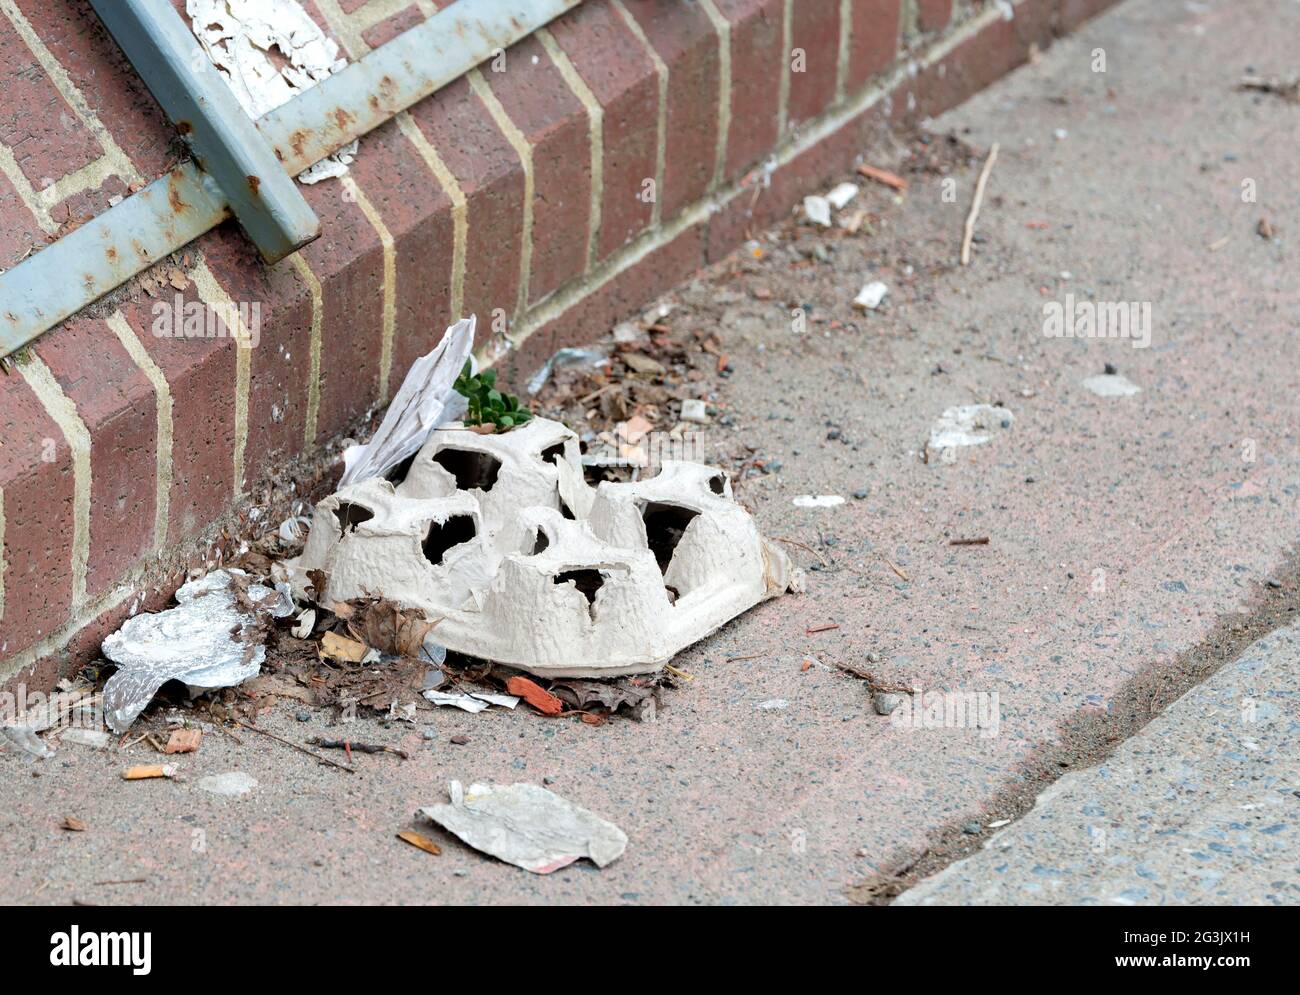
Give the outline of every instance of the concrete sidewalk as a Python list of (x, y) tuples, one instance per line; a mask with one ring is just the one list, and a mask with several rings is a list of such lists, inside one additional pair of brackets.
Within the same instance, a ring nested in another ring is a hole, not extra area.
[[(598, 727), (524, 713), (423, 712), (418, 725), (366, 723), (353, 736), (408, 749), (413, 757), (359, 756), (357, 775), (340, 773), (257, 735), (208, 733), (199, 752), (179, 760), (185, 781), (122, 782), (122, 768), (159, 759), (145, 744), (104, 753), (67, 744), (47, 762), (0, 751), (7, 805), (0, 817), (0, 901), (117, 902), (829, 903), (884, 900), (979, 847), (992, 823), (1021, 816), (1060, 775), (1091, 766), (1250, 643), (1293, 618), (1300, 599), (1293, 556), (1300, 495), (1295, 237), (1294, 164), (1300, 160), (1300, 105), (1235, 89), (1241, 73), (1293, 70), (1300, 6), (1255, 0), (1129, 0), (936, 124), (929, 145), (872, 146), (869, 159), (912, 180), (906, 197), (866, 185), (853, 205), (871, 213), (856, 236), (787, 224), (670, 295), (669, 326), (717, 332), (733, 372), (716, 386), (704, 455), (733, 469), (758, 456), (772, 473), (741, 475), (738, 495), (809, 573), (809, 593), (764, 604), (674, 661), (695, 680), (670, 694), (656, 725), (614, 720)], [(492, 861), (412, 819), (416, 809), (442, 800), (449, 779), (538, 782), (620, 825), (631, 839), (625, 856), (599, 872), (584, 862), (544, 878)], [(924, 694), (997, 696), (996, 728), (894, 722), (875, 713), (864, 685), (834, 665), (851, 664)], [(1151, 303), (1151, 343), (1044, 336), (1044, 303), (1074, 301)], [(1015, 418), (985, 445), (959, 450), (951, 463), (920, 458), (931, 425), (947, 407), (1000, 402)], [(980, 216), (972, 266), (957, 266), (958, 245), (980, 163), (991, 142), (1002, 143)], [(259, 721), (286, 739), (338, 734), (326, 714), (282, 705)], [(199, 778), (238, 769), (260, 783), (243, 799), (198, 790)], [(1272, 864), (1268, 895), (1300, 901), (1294, 853)], [(1102, 398), (1082, 384), (1111, 364), (1141, 392)], [(855, 312), (850, 300), (871, 279), (890, 286), (880, 311)], [(437, 837), (444, 852), (435, 858), (393, 838), (410, 827)], [(845, 504), (816, 511), (791, 504), (799, 494), (842, 494)], [(58, 829), (66, 815), (86, 821), (85, 833)], [(1263, 215), (1277, 234), (1268, 241), (1255, 233)]]
[(899, 896), (896, 905), (1001, 904), (1224, 905), (1296, 903), (1300, 841), (1300, 624), (1295, 623), (1253, 644), (1246, 653), (1175, 703), (1099, 767), (1067, 775), (1040, 795), (1032, 812), (988, 840), (984, 849)]

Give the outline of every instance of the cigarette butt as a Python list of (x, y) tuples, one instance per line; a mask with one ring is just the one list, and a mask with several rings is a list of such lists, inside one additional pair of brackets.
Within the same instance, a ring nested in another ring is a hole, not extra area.
[(175, 776), (177, 769), (175, 765), (143, 765), (131, 767), (123, 771), (122, 776), (123, 780), (135, 780), (161, 778), (171, 778)]

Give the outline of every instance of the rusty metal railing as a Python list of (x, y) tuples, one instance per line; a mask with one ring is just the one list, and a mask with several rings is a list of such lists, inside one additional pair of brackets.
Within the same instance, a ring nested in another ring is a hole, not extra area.
[[(292, 252), (319, 234), (319, 222), (296, 187), (295, 176), (581, 2), (577, 0), (459, 0), (252, 123), (214, 73), (196, 73), (188, 63), (193, 40), (167, 0), (92, 0), (103, 20), (192, 149), (194, 157), (0, 275), (0, 358), (11, 354), (84, 307), (233, 215), (270, 262)], [(178, 27), (186, 32), (185, 59), (180, 61)]]

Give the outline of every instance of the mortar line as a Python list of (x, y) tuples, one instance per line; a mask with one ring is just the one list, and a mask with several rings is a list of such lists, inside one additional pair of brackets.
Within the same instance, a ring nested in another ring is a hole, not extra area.
[(852, 21), (852, 0), (840, 0), (839, 21), (839, 41), (835, 95), (836, 102), (842, 101), (846, 93), (848, 75), (851, 59)]
[(382, 330), (379, 385), (379, 401), (384, 404), (388, 400), (392, 365), (395, 329), (396, 266), (395, 241), (379, 212), (350, 174), (345, 174), (340, 181), (378, 234), (382, 248), (383, 280), (381, 289), (382, 297)]
[(791, 85), (792, 6), (793, 0), (784, 0), (782, 15), (782, 58), (778, 102), (778, 143), (784, 138), (788, 124), (788, 108)]
[(621, 0), (610, 0), (612, 6), (620, 15), (632, 32), (639, 40), (653, 64), (657, 78), (658, 89), (657, 141), (655, 186), (651, 217), (652, 227), (661, 224), (666, 157), (669, 69), (635, 18)]
[(318, 278), (300, 252), (296, 252), (287, 259), (306, 284), (310, 293), (311, 303), (310, 343), (309, 351), (310, 363), (307, 406), (304, 430), (304, 440), (307, 447), (313, 446), (317, 438), (321, 389), (321, 382), (323, 314), (323, 288)]
[(535, 34), (538, 39), (574, 95), (584, 107), (587, 113), (590, 148), (590, 185), (591, 199), (584, 270), (589, 273), (597, 261), (599, 250), (599, 234), (602, 218), (603, 190), (603, 109), (598, 100), (555, 39), (548, 28), (543, 27)]
[(719, 65), (719, 104), (717, 118), (717, 132), (714, 173), (710, 183), (710, 190), (720, 187), (725, 178), (728, 137), (731, 124), (732, 75), (731, 31), (729, 22), (716, 7), (715, 0), (700, 0), (701, 6), (710, 20), (718, 37)]
[(11, 148), (4, 143), (0, 143), (0, 169), (10, 181), (18, 195), (33, 214), (38, 226), (49, 235), (58, 229), (49, 212), (41, 202), (40, 197), (18, 165)]
[(152, 384), (155, 393), (156, 449), (156, 473), (154, 547), (156, 552), (162, 552), (167, 539), (170, 514), (170, 493), (173, 476), (174, 441), (173, 398), (164, 373), (154, 361), (120, 310), (115, 310), (105, 321), (128, 353)]
[(87, 190), (97, 189), (110, 177), (118, 173), (111, 158), (106, 155), (102, 155), (85, 165), (57, 179), (52, 184), (35, 193), (43, 207), (51, 209), (67, 198)]
[(91, 435), (71, 399), (67, 396), (49, 368), (35, 353), (29, 353), (29, 358), (16, 366), (41, 403), (49, 417), (57, 424), (71, 452), (74, 475), (73, 512), (73, 531), (71, 557), (72, 605), (74, 609), (81, 606), (86, 598), (88, 565), (90, 545), (91, 486)]
[(368, 30), (389, 17), (402, 11), (411, 5), (411, 0), (368, 0), (365, 4), (354, 10), (351, 15), (343, 15), (349, 18), (349, 23), (355, 25), (358, 31)]

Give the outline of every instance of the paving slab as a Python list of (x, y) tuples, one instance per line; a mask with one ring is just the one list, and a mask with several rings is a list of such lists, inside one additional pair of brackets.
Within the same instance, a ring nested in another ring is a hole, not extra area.
[(1066, 775), (1040, 795), (1031, 813), (990, 837), (981, 852), (956, 863), (899, 896), (894, 905), (1078, 904), (1083, 905), (1291, 905), (1300, 900), (1300, 649), (1300, 624), (1293, 624), (1256, 642), (1238, 659), (1181, 698), (1096, 768)]

